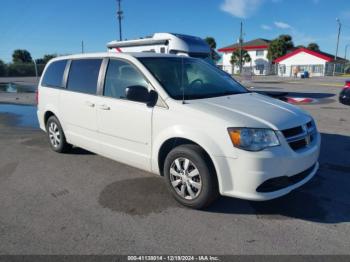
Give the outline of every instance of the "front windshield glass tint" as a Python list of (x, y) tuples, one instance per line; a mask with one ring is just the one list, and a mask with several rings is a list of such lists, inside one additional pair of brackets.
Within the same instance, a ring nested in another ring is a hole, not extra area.
[(183, 57), (143, 57), (145, 58), (138, 58), (157, 79), (172, 99), (180, 100), (184, 97), (186, 99), (197, 99), (214, 97), (235, 94), (246, 93), (247, 91), (243, 86), (238, 83), (229, 76), (223, 73), (212, 65), (198, 59)]

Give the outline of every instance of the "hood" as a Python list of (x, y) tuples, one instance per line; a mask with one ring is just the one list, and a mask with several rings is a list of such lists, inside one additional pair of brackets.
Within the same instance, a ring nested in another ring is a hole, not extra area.
[(193, 100), (189, 101), (189, 105), (193, 108), (201, 111), (207, 114), (211, 114), (224, 119), (233, 127), (244, 127), (267, 128), (271, 128), (275, 130), (281, 130), (291, 128), (308, 122), (312, 118), (305, 111), (297, 107), (279, 100), (255, 93), (247, 93), (206, 99)]

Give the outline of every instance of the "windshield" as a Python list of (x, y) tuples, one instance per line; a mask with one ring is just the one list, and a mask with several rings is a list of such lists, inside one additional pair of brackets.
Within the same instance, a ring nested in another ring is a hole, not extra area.
[(213, 66), (199, 59), (184, 57), (143, 57), (145, 58), (138, 58), (157, 79), (169, 95), (171, 98), (178, 100), (187, 99), (185, 100), (206, 98), (245, 93), (249, 92), (245, 88), (229, 76)]

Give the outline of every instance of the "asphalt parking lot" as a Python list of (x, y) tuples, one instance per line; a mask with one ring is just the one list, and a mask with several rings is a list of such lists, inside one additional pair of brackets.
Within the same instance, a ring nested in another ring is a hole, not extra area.
[(350, 108), (338, 103), (339, 85), (330, 83), (322, 86), (319, 81), (296, 80), (287, 82), (271, 81), (257, 81), (247, 84), (257, 90), (288, 91), (293, 97), (314, 97), (315, 103), (299, 105), (314, 116), (322, 136), (322, 149), (320, 159), (320, 169), (315, 178), (301, 188), (282, 198), (265, 202), (254, 202), (222, 197), (207, 210), (198, 211), (185, 208), (176, 203), (167, 191), (162, 178), (76, 148), (70, 154), (56, 154), (49, 149), (45, 134), (37, 128), (33, 107), (16, 107), (0, 104), (0, 254), (214, 254), (218, 255), (229, 254), (350, 254)]

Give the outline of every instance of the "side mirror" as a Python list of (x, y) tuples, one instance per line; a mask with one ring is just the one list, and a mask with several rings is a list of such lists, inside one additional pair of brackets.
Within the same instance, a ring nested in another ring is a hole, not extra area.
[(149, 95), (149, 101), (147, 102), (147, 106), (150, 107), (154, 107), (156, 105), (158, 98), (158, 93), (156, 91), (152, 90), (150, 90)]
[(142, 86), (130, 86), (125, 89), (125, 95), (128, 100), (144, 103), (148, 104), (146, 105), (150, 107), (156, 106), (155, 105), (157, 101), (158, 95), (154, 90), (148, 91), (148, 89)]

